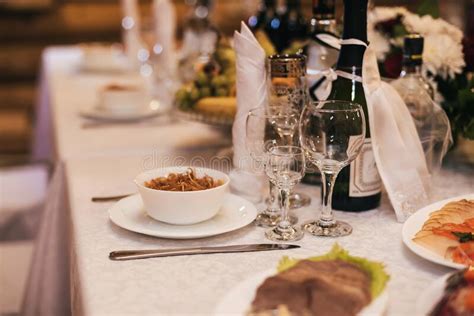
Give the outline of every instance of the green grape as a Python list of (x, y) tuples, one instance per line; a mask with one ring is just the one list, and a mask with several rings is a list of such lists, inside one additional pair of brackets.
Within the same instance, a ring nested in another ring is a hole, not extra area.
[(203, 72), (199, 72), (196, 74), (196, 78), (195, 83), (199, 86), (204, 86), (208, 84), (209, 80), (208, 76)]
[(211, 96), (212, 92), (210, 87), (203, 87), (200, 89), (200, 93), (201, 97), (207, 97)]
[(230, 95), (229, 94), (229, 93), (228, 89), (224, 88), (220, 88), (216, 89), (216, 95), (221, 97), (226, 96)]
[(218, 89), (218, 88), (227, 86), (228, 82), (227, 78), (223, 75), (218, 75), (220, 76), (215, 76), (211, 81), (211, 85), (212, 85)]
[(193, 87), (190, 92), (190, 99), (192, 102), (196, 102), (200, 97), (200, 92), (198, 88), (194, 87)]
[(180, 88), (176, 93), (176, 99), (178, 103), (181, 103), (187, 98), (188, 94), (188, 90), (187, 92), (186, 88)]

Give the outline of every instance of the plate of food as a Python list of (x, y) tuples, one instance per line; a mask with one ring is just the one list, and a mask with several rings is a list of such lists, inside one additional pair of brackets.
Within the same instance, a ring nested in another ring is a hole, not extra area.
[(426, 259), (435, 263), (454, 268), (461, 269), (468, 265), (474, 264), (474, 194), (469, 194), (436, 202), (421, 209), (407, 219), (403, 227), (402, 234), (405, 245), (416, 254)]
[(138, 188), (139, 193), (125, 198), (116, 203), (109, 211), (109, 218), (114, 224), (127, 230), (147, 235), (164, 238), (181, 239), (202, 238), (225, 233), (241, 228), (251, 223), (257, 217), (257, 209), (251, 202), (228, 192), (229, 178), (225, 173), (214, 169), (181, 166), (153, 169), (140, 173), (134, 181)]
[(434, 281), (420, 296), (417, 301), (416, 308), (416, 315), (431, 316), (446, 316), (469, 315), (474, 315), (474, 267), (461, 270), (454, 273), (450, 273)]
[(222, 39), (218, 44), (216, 50), (207, 61), (196, 66), (197, 70), (193, 80), (182, 85), (175, 95), (176, 110), (176, 114), (178, 118), (196, 121), (214, 126), (223, 127), (231, 127), (236, 112), (235, 63), (235, 53), (229, 43)]
[(295, 259), (284, 256), (279, 263), (276, 270), (265, 271), (250, 277), (239, 284), (224, 296), (215, 311), (215, 315), (274, 315), (275, 311), (279, 315), (321, 315), (322, 309), (324, 315), (382, 315), (387, 307), (388, 295), (386, 288), (389, 278), (382, 263), (371, 261), (364, 258), (352, 256), (336, 243), (330, 252), (322, 256), (312, 257), (305, 259)]

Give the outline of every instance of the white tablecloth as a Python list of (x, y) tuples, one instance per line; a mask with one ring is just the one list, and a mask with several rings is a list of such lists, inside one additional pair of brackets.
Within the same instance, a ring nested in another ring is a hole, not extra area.
[[(91, 203), (90, 197), (100, 195), (114, 195), (134, 191), (132, 180), (139, 171), (174, 163), (172, 158), (180, 155), (182, 164), (194, 157), (203, 155), (205, 161), (218, 150), (208, 148), (226, 143), (221, 135), (199, 124), (182, 123), (163, 126), (120, 126), (81, 130), (83, 120), (77, 114), (79, 107), (93, 103), (96, 85), (111, 80), (110, 76), (78, 73), (73, 62), (79, 57), (74, 49), (53, 49), (46, 51), (43, 77), (47, 88), (41, 100), (49, 100), (51, 123), (41, 125), (54, 127), (51, 132), (42, 135), (53, 135), (51, 143), (59, 163), (51, 187), (24, 306), (24, 315), (63, 315), (71, 313), (81, 315), (209, 315), (227, 292), (244, 279), (258, 272), (274, 268), (281, 256), (286, 254), (301, 257), (316, 255), (328, 251), (336, 240), (308, 236), (297, 242), (303, 248), (289, 251), (189, 256), (118, 262), (108, 260), (109, 251), (121, 249), (139, 249), (268, 242), (263, 235), (263, 229), (251, 225), (234, 232), (206, 239), (181, 241), (152, 238), (123, 230), (109, 221), (107, 210), (112, 204)], [(420, 258), (408, 250), (401, 242), (401, 225), (397, 221), (385, 195), (381, 207), (377, 210), (356, 214), (338, 212), (336, 216), (351, 223), (354, 228), (353, 234), (336, 241), (353, 254), (385, 262), (391, 277), (388, 287), (390, 298), (388, 315), (413, 315), (416, 298), (431, 282), (449, 270)], [(435, 182), (435, 198), (440, 199), (474, 191), (474, 171), (472, 167), (460, 165), (450, 165)], [(302, 221), (314, 217), (320, 194), (318, 188), (301, 186), (300, 188), (313, 196), (313, 207), (295, 211)]]
[(51, 184), (38, 238), (23, 307), (23, 315), (64, 315), (70, 312), (69, 281), (69, 251), (75, 251), (68, 240), (72, 226), (69, 222), (69, 209), (67, 183), (65, 179), (62, 164), (67, 161), (77, 159), (91, 159), (98, 156), (110, 157), (112, 161), (118, 156), (126, 154), (148, 155), (148, 161), (142, 162), (145, 166), (153, 163), (155, 156), (160, 157), (163, 150), (189, 150), (195, 148), (221, 148), (229, 145), (231, 138), (210, 127), (197, 123), (173, 120), (168, 117), (162, 117), (131, 124), (112, 124), (94, 125), (94, 121), (79, 116), (80, 111), (94, 106), (97, 101), (97, 90), (108, 83), (127, 82), (141, 82), (140, 76), (128, 73), (117, 73), (113, 74), (84, 72), (80, 70), (81, 52), (78, 47), (54, 47), (44, 50), (40, 77), (34, 140), (32, 151), (35, 159), (44, 159), (56, 162), (57, 166)]
[[(209, 315), (225, 294), (245, 278), (259, 272), (274, 268), (283, 255), (303, 257), (321, 254), (329, 250), (336, 240), (353, 254), (384, 262), (391, 277), (388, 287), (390, 298), (387, 315), (413, 315), (417, 296), (434, 280), (450, 270), (429, 262), (412, 253), (402, 244), (401, 235), (402, 224), (398, 223), (385, 195), (381, 206), (378, 210), (355, 214), (337, 212), (336, 216), (349, 222), (354, 228), (352, 235), (338, 239), (316, 238), (308, 235), (297, 243), (303, 247), (296, 250), (253, 253), (190, 256), (118, 262), (109, 260), (108, 255), (112, 250), (179, 247), (268, 242), (263, 235), (264, 229), (251, 225), (235, 232), (199, 240), (179, 241), (153, 238), (126, 231), (109, 222), (107, 210), (113, 203), (100, 204), (91, 202), (90, 197), (99, 194), (117, 194), (130, 192), (133, 187), (131, 180), (142, 170), (152, 168), (154, 165), (142, 166), (147, 156), (134, 156), (111, 159), (103, 157), (92, 160), (74, 160), (66, 163), (66, 173), (69, 195), (72, 238), (70, 246), (73, 254), (71, 258), (71, 269), (75, 295), (71, 309), (79, 314), (96, 315)], [(474, 191), (474, 171), (470, 168), (445, 170), (437, 181), (436, 198), (441, 199)], [(313, 206), (294, 212), (303, 220), (313, 218), (320, 201), (318, 188), (304, 186), (300, 188), (313, 196)], [(163, 154), (155, 163), (158, 167), (167, 163), (167, 155)]]

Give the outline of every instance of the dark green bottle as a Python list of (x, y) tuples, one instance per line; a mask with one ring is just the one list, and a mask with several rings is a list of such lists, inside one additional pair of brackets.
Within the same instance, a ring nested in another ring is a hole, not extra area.
[[(366, 47), (359, 45), (342, 45), (337, 62), (336, 70), (349, 74), (349, 79), (340, 75), (334, 82), (328, 100), (347, 100), (360, 104), (364, 110), (366, 121), (366, 139), (360, 154), (350, 165), (341, 170), (336, 180), (333, 196), (332, 207), (338, 210), (358, 212), (376, 208), (380, 205), (381, 191), (381, 182), (375, 162), (371, 144), (367, 105), (362, 83), (355, 78), (362, 79), (362, 66), (363, 58)], [(368, 0), (344, 0), (344, 20), (343, 39), (357, 39), (367, 43), (367, 6)]]

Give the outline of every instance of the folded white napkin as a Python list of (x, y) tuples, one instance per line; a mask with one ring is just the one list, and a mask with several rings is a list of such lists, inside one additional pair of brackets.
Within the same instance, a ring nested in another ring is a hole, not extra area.
[(168, 0), (154, 0), (153, 5), (154, 21), (156, 40), (156, 44), (153, 51), (158, 55), (159, 71), (161, 71), (167, 76), (174, 75), (177, 67), (177, 59), (175, 47), (176, 14), (173, 4)]
[(142, 47), (142, 43), (140, 37), (140, 17), (139, 13), (137, 0), (121, 0), (121, 3), (123, 15), (122, 23), (123, 31), (123, 43), (125, 51), (131, 65), (136, 66), (138, 65), (138, 61), (137, 56), (139, 51)]
[(364, 55), (363, 70), (363, 84), (367, 102), (373, 150), (379, 173), (386, 189), (392, 205), (395, 210), (398, 221), (403, 222), (418, 209), (428, 203), (430, 177), (421, 143), (414, 122), (406, 105), (396, 90), (388, 83), (381, 81), (375, 54), (369, 45)]
[[(259, 177), (252, 174), (252, 160), (246, 148), (246, 118), (249, 111), (253, 108), (261, 107), (265, 106), (267, 98), (266, 67), (265, 66), (266, 57), (264, 51), (246, 25), (242, 21), (240, 33), (235, 30), (234, 37), (234, 47), (236, 54), (236, 77), (237, 99), (237, 111), (232, 129), (233, 139), (233, 151), (234, 149), (233, 163), (235, 168), (230, 174), (232, 181), (231, 187), (235, 190), (248, 197), (260, 197), (262, 182)], [(264, 136), (255, 134), (251, 137), (262, 137)], [(259, 130), (255, 132), (260, 134)]]

